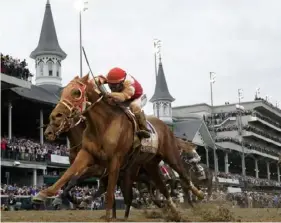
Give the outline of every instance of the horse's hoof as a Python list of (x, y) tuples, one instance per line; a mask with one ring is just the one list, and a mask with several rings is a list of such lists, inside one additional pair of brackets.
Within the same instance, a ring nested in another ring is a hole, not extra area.
[(32, 201), (36, 203), (41, 203), (45, 201), (46, 200), (46, 196), (44, 196), (39, 193), (37, 195), (33, 197)]
[(197, 196), (199, 200), (203, 200), (205, 196), (204, 192), (200, 190), (198, 192), (198, 196)]

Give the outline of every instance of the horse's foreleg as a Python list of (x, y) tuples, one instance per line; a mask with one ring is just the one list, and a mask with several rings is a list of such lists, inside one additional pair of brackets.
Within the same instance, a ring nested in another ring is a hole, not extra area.
[(157, 162), (149, 164), (148, 163), (145, 167), (145, 168), (150, 175), (154, 182), (156, 186), (165, 197), (167, 200), (167, 202), (173, 213), (177, 214), (180, 219), (178, 212), (175, 204), (172, 199), (166, 186), (163, 181)]
[(92, 195), (92, 199), (94, 200), (96, 199), (106, 192), (107, 182), (108, 184), (108, 178), (104, 178), (100, 179), (101, 183), (98, 189), (98, 191), (97, 191)]
[(85, 169), (85, 170), (81, 176), (76, 176), (72, 177), (67, 186), (64, 190), (62, 196), (65, 197), (73, 203), (73, 200), (69, 193), (70, 190), (75, 186), (84, 180), (93, 176), (95, 172), (95, 167), (97, 166), (92, 166)]
[(111, 161), (109, 165), (108, 171), (109, 171), (108, 177), (108, 181), (106, 199), (106, 219), (109, 220), (110, 218), (111, 209), (112, 209), (114, 201), (114, 193), (118, 178), (120, 169), (120, 163), (118, 159), (119, 158), (118, 156), (114, 156)]
[(80, 176), (87, 170), (87, 166), (88, 166), (93, 163), (93, 158), (91, 154), (90, 154), (85, 150), (81, 149), (77, 155), (76, 159), (63, 175), (55, 184), (48, 188), (39, 192), (33, 199), (33, 200), (37, 201), (41, 201), (46, 199), (49, 196), (54, 196), (62, 186), (63, 186), (74, 176)]
[[(200, 200), (204, 198), (204, 196), (203, 192), (197, 189), (193, 184), (190, 178), (185, 172), (184, 165), (183, 167), (182, 161), (178, 154), (178, 157), (174, 157), (167, 161), (171, 168), (179, 174), (181, 181), (182, 186), (186, 193), (188, 193), (189, 189), (195, 196), (197, 196)], [(176, 159), (177, 158), (179, 159)]]
[[(139, 179), (139, 181), (140, 181), (145, 184), (147, 188), (150, 195), (152, 201), (158, 208), (162, 208), (163, 207), (160, 201), (156, 199), (155, 194), (154, 196), (154, 191), (157, 189), (153, 188), (154, 186), (150, 180), (150, 175), (149, 177), (146, 173), (145, 175), (141, 175)], [(144, 200), (144, 196), (143, 198), (143, 199), (146, 204), (145, 198)]]

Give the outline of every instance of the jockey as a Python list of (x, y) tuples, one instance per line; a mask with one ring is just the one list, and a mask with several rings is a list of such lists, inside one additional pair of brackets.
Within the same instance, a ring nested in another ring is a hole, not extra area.
[(141, 97), (143, 94), (143, 89), (140, 83), (133, 77), (125, 72), (123, 69), (117, 67), (112, 69), (108, 73), (106, 77), (101, 75), (97, 77), (98, 84), (108, 84), (109, 88), (111, 89), (111, 93), (108, 94), (111, 98), (118, 102), (129, 103), (129, 107), (135, 116), (137, 122), (140, 129), (137, 133), (139, 137), (148, 138), (150, 137), (150, 132), (147, 127), (146, 121), (146, 117), (144, 113), (141, 108)]

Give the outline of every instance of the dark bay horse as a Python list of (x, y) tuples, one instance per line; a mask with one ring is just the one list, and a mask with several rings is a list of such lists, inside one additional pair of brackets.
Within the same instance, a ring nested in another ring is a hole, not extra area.
[[(140, 147), (139, 138), (134, 134), (135, 130), (135, 126), (123, 109), (115, 105), (111, 105), (111, 100), (105, 95), (100, 92), (87, 75), (82, 78), (75, 77), (63, 90), (60, 101), (50, 116), (50, 121), (55, 128), (55, 132), (62, 131), (69, 120), (76, 116), (85, 105), (92, 104), (83, 114), (87, 121), (87, 126), (83, 134), (82, 148), (78, 153), (72, 165), (54, 185), (40, 192), (34, 199), (42, 199), (53, 195), (74, 176), (80, 176), (84, 174), (90, 166), (97, 164), (106, 167), (108, 171), (108, 181), (106, 199), (106, 218), (109, 219), (114, 199), (114, 191), (118, 178), (120, 170), (128, 160), (128, 154), (133, 154), (137, 147), (133, 147), (137, 142)], [(183, 186), (186, 191), (190, 191), (201, 199), (203, 195), (192, 183), (189, 177), (185, 172), (183, 164), (181, 160), (177, 145), (176, 138), (166, 124), (155, 117), (148, 117), (148, 121), (152, 124), (158, 134), (158, 148), (156, 155), (144, 154), (148, 156), (137, 163), (134, 167), (138, 167), (142, 164), (157, 185), (164, 185), (160, 190), (164, 195), (167, 189), (161, 179), (158, 166), (159, 162), (163, 160), (171, 166), (179, 175)], [(175, 206), (168, 194), (167, 198), (172, 207)], [(131, 174), (125, 174), (123, 182), (127, 182), (127, 176)], [(145, 162), (153, 158), (155, 162)], [(130, 166), (126, 171), (130, 171), (134, 168)]]

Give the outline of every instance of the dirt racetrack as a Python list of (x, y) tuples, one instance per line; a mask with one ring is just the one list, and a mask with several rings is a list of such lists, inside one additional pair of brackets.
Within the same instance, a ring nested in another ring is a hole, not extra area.
[[(198, 222), (215, 221), (221, 221), (225, 222), (230, 221), (237, 221), (260, 222), (264, 221), (277, 222), (281, 222), (281, 209), (273, 208), (253, 209), (255, 208), (235, 208), (219, 206), (214, 206), (202, 205), (194, 210), (188, 209), (181, 209), (181, 221), (194, 221)], [(105, 214), (104, 210), (93, 211), (87, 210), (61, 210), (59, 211), (6, 211), (1, 213), (1, 221), (6, 222), (10, 221), (15, 222), (78, 222), (92, 222), (105, 221), (99, 217)], [(128, 221), (141, 222), (147, 222), (172, 221), (175, 219), (170, 215), (166, 215), (167, 211), (161, 212), (161, 209), (139, 210), (133, 209)], [(117, 211), (117, 221), (124, 221), (123, 217), (124, 211)]]

